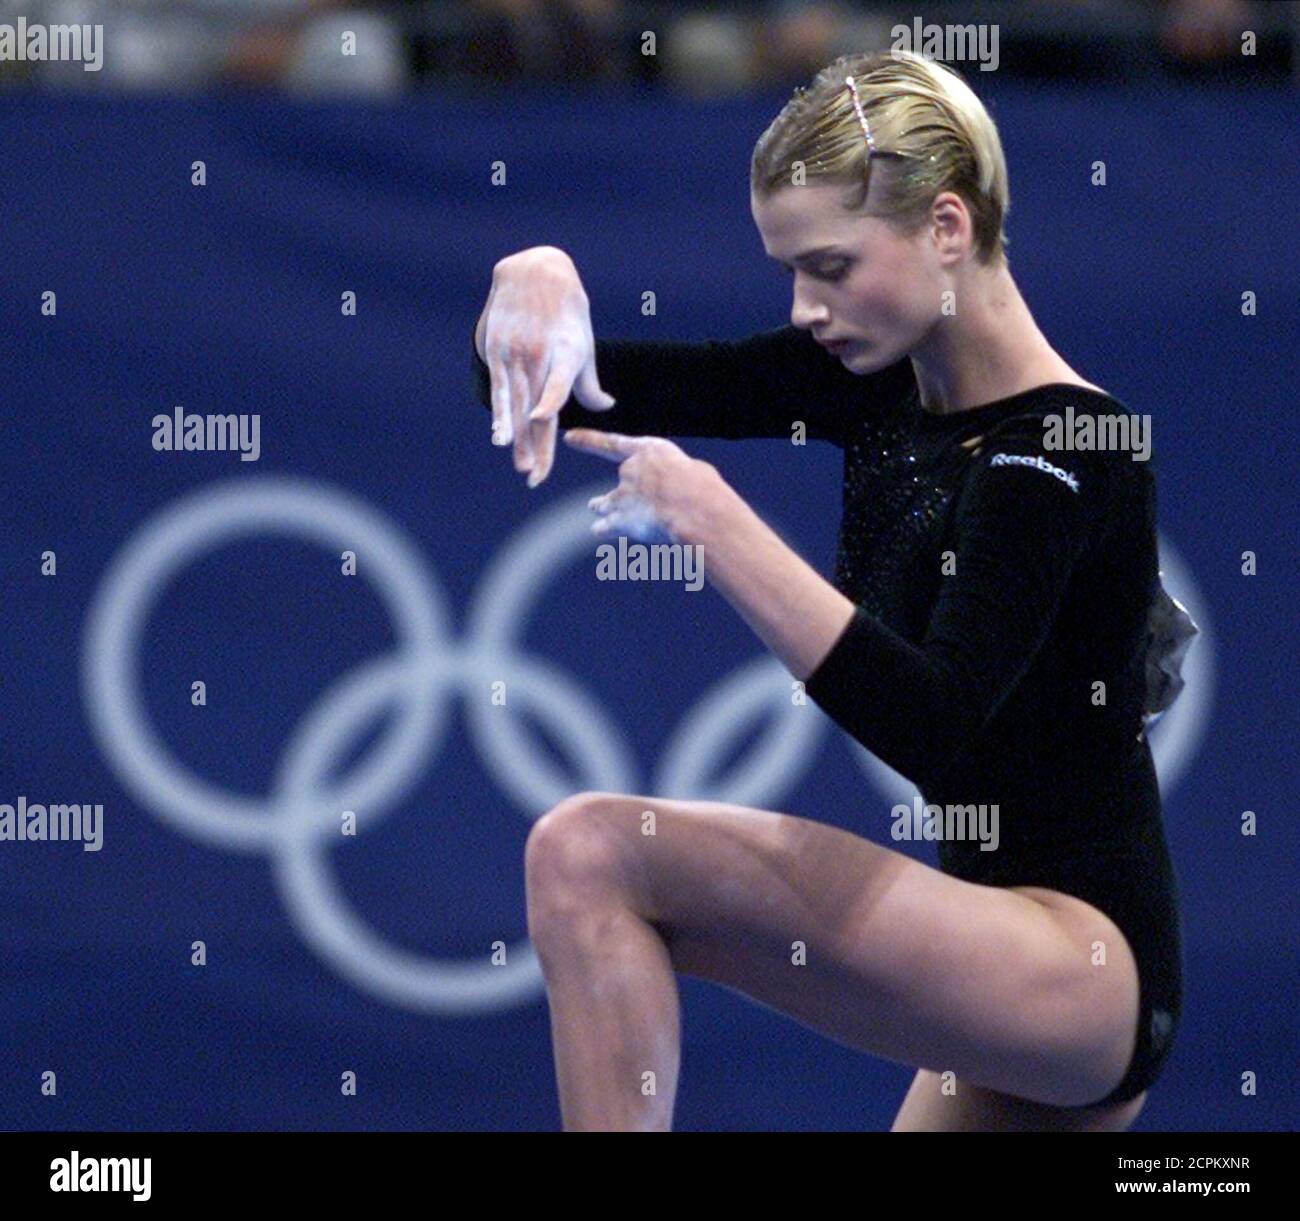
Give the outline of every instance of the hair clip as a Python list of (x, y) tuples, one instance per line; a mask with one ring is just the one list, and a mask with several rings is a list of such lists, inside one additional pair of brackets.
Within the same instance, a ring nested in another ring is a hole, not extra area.
[(877, 150), (861, 102), (857, 88), (852, 76), (848, 76), (845, 82), (851, 92), (856, 114), (864, 133), (870, 153), (874, 154)]

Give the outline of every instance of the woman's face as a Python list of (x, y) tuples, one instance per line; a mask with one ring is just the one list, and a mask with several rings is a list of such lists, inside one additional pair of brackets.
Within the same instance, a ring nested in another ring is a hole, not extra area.
[(751, 195), (751, 209), (768, 255), (782, 263), (793, 275), (792, 325), (810, 331), (818, 341), (848, 341), (834, 353), (852, 372), (867, 373), (888, 366), (919, 347), (942, 317), (942, 293), (953, 284), (942, 263), (932, 228), (924, 227), (912, 236), (903, 236), (879, 218), (847, 213), (840, 204), (843, 187), (823, 184), (781, 188), (765, 200)]

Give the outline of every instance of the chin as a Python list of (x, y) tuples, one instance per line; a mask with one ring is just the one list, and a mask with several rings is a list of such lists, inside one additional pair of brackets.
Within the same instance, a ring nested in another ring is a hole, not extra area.
[(855, 341), (854, 345), (838, 357), (843, 365), (856, 373), (864, 374), (873, 372), (886, 366), (887, 362), (883, 358), (883, 353), (875, 346), (864, 341)]

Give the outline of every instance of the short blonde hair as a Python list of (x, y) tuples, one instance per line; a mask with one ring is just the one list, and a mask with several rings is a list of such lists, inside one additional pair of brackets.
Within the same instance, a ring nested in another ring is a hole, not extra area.
[[(945, 190), (961, 196), (971, 213), (976, 259), (985, 264), (1006, 262), (1008, 241), (1002, 224), (1010, 206), (1007, 166), (996, 126), (980, 100), (953, 68), (902, 50), (842, 56), (816, 74), (808, 88), (800, 87), (756, 143), (751, 163), (751, 190), (762, 199), (794, 184), (797, 162), (804, 166), (804, 180), (846, 184), (845, 208), (858, 212), (867, 200), (873, 169), (888, 161), (878, 202), (870, 213), (909, 233), (923, 226), (932, 201)], [(852, 75), (877, 152), (871, 157), (846, 79)]]

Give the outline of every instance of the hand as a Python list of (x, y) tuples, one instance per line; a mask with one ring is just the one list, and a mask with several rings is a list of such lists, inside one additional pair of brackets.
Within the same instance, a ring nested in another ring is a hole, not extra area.
[(570, 256), (554, 247), (534, 247), (503, 258), (495, 265), (491, 289), (476, 331), (476, 345), (490, 372), (493, 444), (504, 446), (512, 443), (515, 470), (529, 472), (528, 487), (535, 487), (549, 474), (554, 458), (558, 414), (572, 393), (589, 410), (608, 410), (616, 401), (599, 386), (588, 299)]
[(601, 517), (591, 528), (597, 536), (624, 533), (645, 541), (665, 533), (673, 542), (699, 543), (728, 489), (715, 467), (698, 459), (692, 459), (674, 443), (661, 437), (629, 436), (592, 429), (569, 429), (562, 435), (569, 446), (619, 462), (619, 484), (615, 489), (588, 502)]

